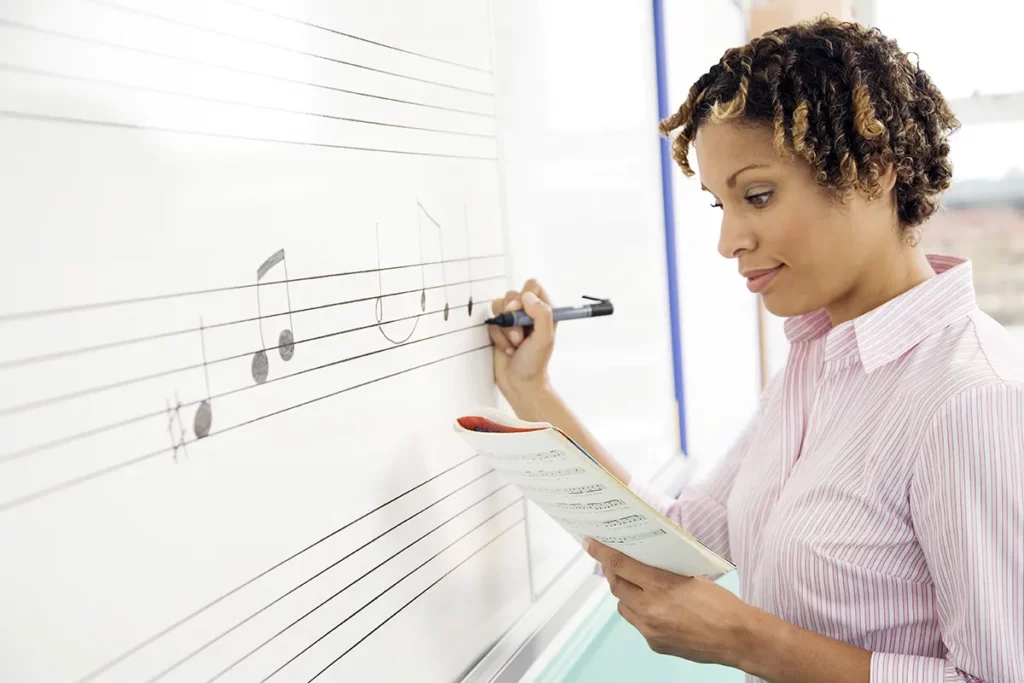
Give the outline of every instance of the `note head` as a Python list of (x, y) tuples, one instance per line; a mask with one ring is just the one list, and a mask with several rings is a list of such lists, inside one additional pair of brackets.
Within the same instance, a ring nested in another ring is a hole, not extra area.
[(194, 418), (193, 429), (198, 440), (209, 435), (212, 424), (212, 409), (209, 401), (205, 400), (200, 403)]
[(285, 361), (289, 361), (294, 355), (295, 346), (293, 334), (290, 329), (285, 329), (280, 333), (278, 347), (281, 358)]
[(258, 384), (264, 383), (268, 378), (269, 365), (266, 353), (263, 349), (254, 354), (251, 369), (253, 379)]

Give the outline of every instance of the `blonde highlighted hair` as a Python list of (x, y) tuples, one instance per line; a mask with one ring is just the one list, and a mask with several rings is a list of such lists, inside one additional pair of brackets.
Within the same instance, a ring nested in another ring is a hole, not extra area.
[(827, 18), (770, 31), (743, 46), (727, 50), (717, 64), (694, 83), (679, 110), (661, 122), (661, 133), (672, 138), (673, 157), (688, 177), (694, 175), (687, 155), (700, 125), (706, 121), (764, 122), (772, 127), (775, 150), (784, 158), (800, 158), (811, 166), (818, 184), (844, 194), (857, 189), (879, 196), (879, 175), (890, 164), (896, 174), (896, 205), (900, 223), (906, 230), (920, 225), (936, 210), (940, 193), (949, 187), (952, 174), (947, 137), (960, 126), (950, 107), (927, 74), (879, 30)]

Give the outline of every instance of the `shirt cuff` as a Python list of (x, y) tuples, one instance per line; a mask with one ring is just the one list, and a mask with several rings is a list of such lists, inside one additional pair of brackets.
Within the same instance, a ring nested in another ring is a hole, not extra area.
[(873, 652), (871, 657), (870, 670), (870, 683), (965, 683), (981, 683), (980, 679), (967, 675), (962, 675), (956, 668), (949, 665), (946, 660), (940, 658), (892, 653)]

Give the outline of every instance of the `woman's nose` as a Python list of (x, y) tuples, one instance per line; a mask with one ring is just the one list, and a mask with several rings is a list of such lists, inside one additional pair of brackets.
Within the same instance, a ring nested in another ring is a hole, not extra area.
[(732, 220), (723, 216), (720, 232), (720, 237), (718, 247), (719, 253), (725, 258), (738, 258), (742, 253), (754, 250), (757, 246), (757, 242), (753, 232), (748, 229), (739, 221)]

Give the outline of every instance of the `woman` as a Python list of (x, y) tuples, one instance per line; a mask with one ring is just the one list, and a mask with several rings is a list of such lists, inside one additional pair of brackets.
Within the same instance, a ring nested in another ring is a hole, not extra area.
[[(601, 564), (622, 613), (658, 652), (740, 668), (753, 680), (825, 682), (1024, 681), (1024, 353), (1008, 333), (976, 307), (970, 262), (922, 253), (917, 234), (951, 180), (947, 138), (958, 122), (932, 81), (890, 39), (856, 25), (825, 20), (770, 32), (726, 54), (694, 84), (681, 108), (661, 125), (664, 133), (674, 132), (673, 157), (690, 176), (689, 147), (694, 146), (703, 186), (722, 213), (719, 249), (774, 314), (784, 316), (791, 350), (787, 368), (766, 387), (758, 414), (707, 480), (692, 483), (671, 500), (635, 481), (631, 487), (739, 568), (743, 601), (708, 579), (680, 577), (647, 567), (591, 540), (590, 552)], [(493, 328), (496, 382), (523, 419), (550, 421), (567, 431), (624, 482), (631, 477), (591, 436), (549, 385), (546, 367), (555, 341), (549, 301), (540, 285), (532, 281), (494, 304), (494, 311), (522, 307), (536, 320), (531, 333)]]

